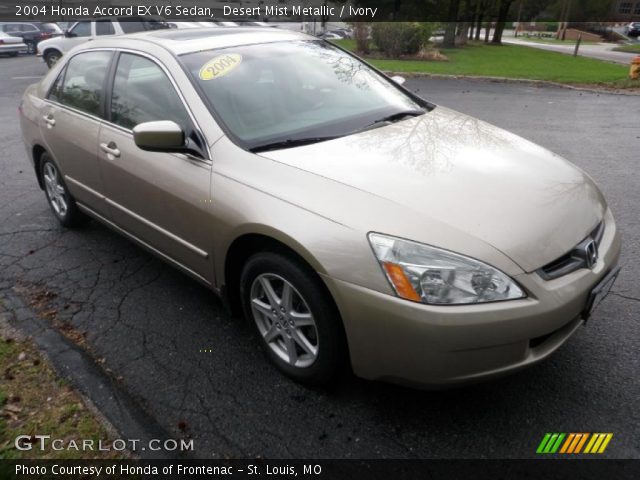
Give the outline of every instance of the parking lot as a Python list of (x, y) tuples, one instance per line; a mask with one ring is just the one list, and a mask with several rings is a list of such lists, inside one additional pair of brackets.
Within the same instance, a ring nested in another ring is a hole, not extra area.
[(294, 384), (268, 365), (245, 324), (227, 316), (218, 300), (203, 287), (95, 221), (78, 230), (63, 230), (56, 222), (38, 185), (22, 144), (17, 109), (22, 91), (47, 71), (39, 57), (0, 58), (0, 300), (16, 296), (75, 340), (163, 427), (177, 436), (192, 436), (198, 457), (357, 458), (531, 458), (545, 432), (612, 432), (614, 436), (605, 455), (611, 458), (640, 458), (640, 281), (640, 96), (608, 94), (526, 84), (449, 79), (410, 79), (406, 84), (423, 97), (508, 129), (563, 155), (590, 174), (602, 188), (623, 234), (623, 269), (612, 294), (607, 297), (591, 321), (546, 362), (512, 376), (486, 384), (447, 391), (424, 392), (362, 380), (347, 375), (333, 392), (313, 390)]

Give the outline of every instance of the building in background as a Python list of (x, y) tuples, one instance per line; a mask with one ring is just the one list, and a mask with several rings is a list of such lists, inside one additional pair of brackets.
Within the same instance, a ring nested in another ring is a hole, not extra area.
[(612, 20), (619, 22), (630, 21), (640, 21), (640, 0), (616, 0), (613, 4), (611, 14)]

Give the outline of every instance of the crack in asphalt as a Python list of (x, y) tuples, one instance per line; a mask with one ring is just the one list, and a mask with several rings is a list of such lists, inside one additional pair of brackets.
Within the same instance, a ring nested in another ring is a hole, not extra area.
[(618, 297), (633, 301), (640, 302), (640, 298), (638, 298), (631, 296), (626, 295), (616, 292), (612, 291), (609, 293)]

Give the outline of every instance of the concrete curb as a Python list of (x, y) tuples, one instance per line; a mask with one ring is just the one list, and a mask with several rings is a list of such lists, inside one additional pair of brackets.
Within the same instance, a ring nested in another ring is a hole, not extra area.
[[(98, 413), (111, 429), (117, 433), (118, 438), (127, 439), (140, 439), (139, 446), (148, 445), (149, 440), (156, 439), (163, 441), (175, 437), (158, 424), (156, 420), (143, 410), (137, 402), (84, 351), (55, 329), (45, 320), (38, 317), (11, 289), (0, 292), (3, 305), (10, 315), (9, 321), (10, 325), (32, 340), (48, 359), (58, 375), (69, 381), (72, 385), (89, 403), (88, 407)], [(189, 458), (185, 453), (147, 450), (132, 452), (135, 456), (145, 459), (174, 459), (178, 457)]]
[(640, 96), (640, 90), (611, 89), (604, 87), (586, 87), (543, 80), (510, 78), (506, 77), (477, 76), (469, 75), (453, 75), (418, 72), (399, 72), (385, 71), (386, 74), (391, 76), (396, 75), (402, 76), (408, 78), (430, 78), (453, 79), (500, 83), (507, 83), (526, 84), (534, 86), (543, 87), (548, 86), (592, 93), (617, 95)]

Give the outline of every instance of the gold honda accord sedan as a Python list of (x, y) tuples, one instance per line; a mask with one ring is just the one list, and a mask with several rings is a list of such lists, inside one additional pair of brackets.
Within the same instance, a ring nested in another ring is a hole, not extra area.
[(41, 82), (26, 89), (20, 108), (23, 137), (39, 183), (56, 218), (69, 228), (92, 216), (146, 248), (219, 294), (232, 311), (249, 319), (268, 358), (283, 372), (298, 381), (317, 384), (328, 383), (349, 366), (361, 377), (432, 387), (471, 382), (508, 373), (541, 361), (563, 344), (586, 320), (616, 279), (621, 238), (603, 196), (589, 176), (562, 158), (518, 136), (452, 110), (426, 102), (401, 86), (402, 78), (389, 78), (340, 48), (309, 36), (279, 29), (223, 28), (160, 31), (94, 40), (69, 51)]

